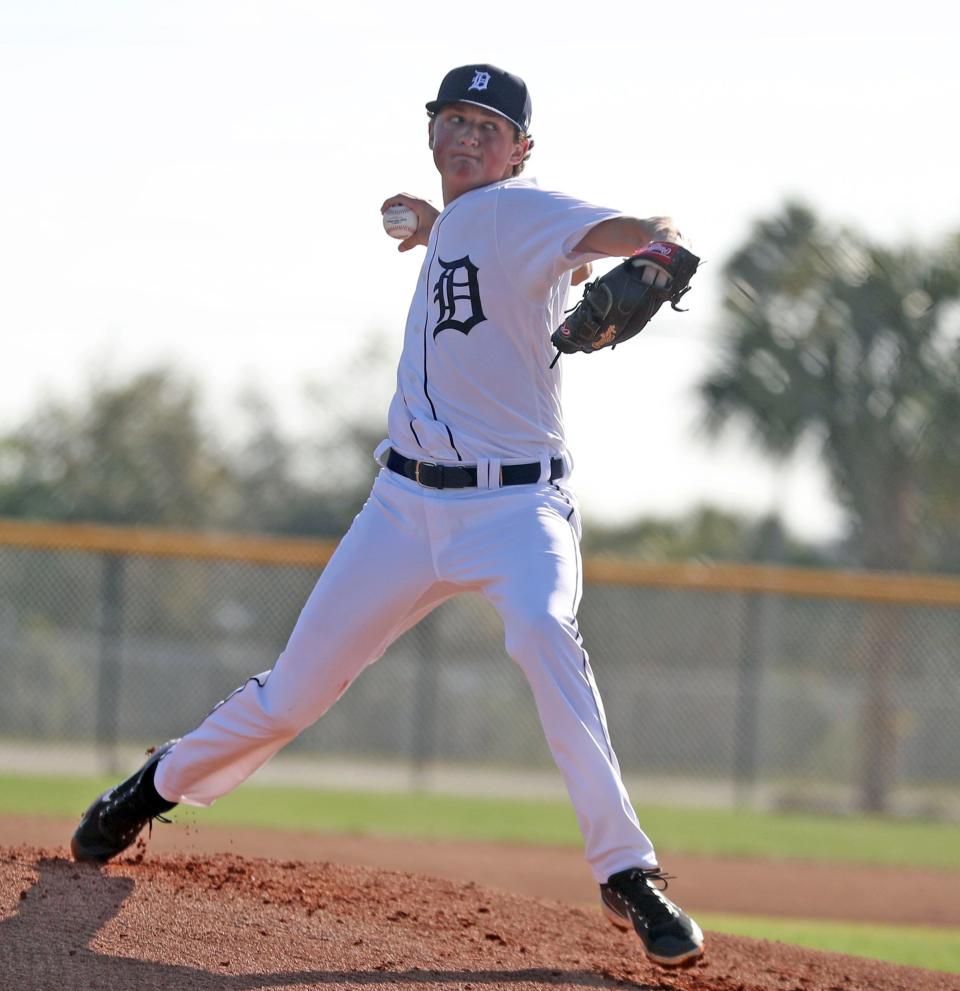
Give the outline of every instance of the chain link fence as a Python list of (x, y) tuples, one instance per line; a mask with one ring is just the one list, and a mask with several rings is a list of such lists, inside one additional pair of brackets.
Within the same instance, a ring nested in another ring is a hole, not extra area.
[[(588, 560), (580, 623), (606, 709), (613, 742), (634, 796), (645, 801), (732, 802), (772, 808), (859, 810), (960, 818), (960, 582), (944, 578), (836, 574), (765, 568), (609, 564)], [(56, 744), (96, 761), (87, 771), (113, 764), (119, 750), (185, 733), (246, 677), (272, 667), (330, 549), (325, 544), (9, 523), (0, 529), (0, 771), (11, 767), (4, 754)], [(286, 748), (286, 756), (351, 766), (406, 768), (408, 784), (429, 787), (433, 768), (454, 768), (464, 782), (481, 771), (510, 781), (554, 773), (526, 681), (505, 653), (500, 618), (480, 596), (466, 595), (444, 605), (393, 645), (328, 713)]]

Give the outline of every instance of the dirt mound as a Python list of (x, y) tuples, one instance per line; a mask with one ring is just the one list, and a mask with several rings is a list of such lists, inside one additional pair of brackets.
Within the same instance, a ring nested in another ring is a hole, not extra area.
[(381, 989), (504, 989), (614, 987), (623, 981), (640, 988), (685, 991), (856, 991), (948, 991), (960, 991), (957, 976), (894, 966), (736, 937), (708, 933), (708, 958), (697, 966), (682, 972), (668, 972), (644, 961), (636, 938), (609, 927), (599, 913), (465, 883), (374, 869), (325, 863), (249, 859), (233, 856), (138, 855), (100, 869), (72, 863), (59, 851), (30, 848), (0, 848), (0, 956), (4, 987), (41, 991), (67, 989), (198, 989), (220, 991), (375, 987)]
[[(669, 888), (679, 902), (694, 913), (709, 912), (946, 927), (960, 927), (960, 872), (902, 867), (684, 855), (661, 849), (666, 869), (676, 877)], [(151, 856), (176, 853), (202, 857), (226, 851), (246, 857), (318, 860), (438, 876), (457, 882), (477, 881), (520, 894), (581, 907), (595, 907), (598, 902), (597, 888), (579, 847), (545, 846), (474, 841), (353, 836), (217, 826), (198, 820), (196, 812), (179, 808), (175, 814), (177, 827), (155, 829), (150, 842)], [(37, 846), (60, 847), (76, 826), (76, 819), (0, 816), (0, 846), (18, 847), (26, 840)]]

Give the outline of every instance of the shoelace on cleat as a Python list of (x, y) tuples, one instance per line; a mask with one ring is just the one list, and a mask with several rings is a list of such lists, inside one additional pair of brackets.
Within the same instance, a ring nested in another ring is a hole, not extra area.
[[(675, 877), (660, 871), (647, 871), (635, 868), (614, 890), (630, 904), (648, 923), (647, 928), (652, 931), (677, 924), (677, 914), (671, 905), (659, 894), (668, 887), (668, 882)], [(656, 882), (662, 882), (662, 887), (658, 887)]]
[(149, 829), (149, 835), (152, 836), (152, 825), (154, 821), (157, 821), (164, 824), (170, 824), (174, 821), (161, 814), (157, 814), (150, 817), (148, 825)]

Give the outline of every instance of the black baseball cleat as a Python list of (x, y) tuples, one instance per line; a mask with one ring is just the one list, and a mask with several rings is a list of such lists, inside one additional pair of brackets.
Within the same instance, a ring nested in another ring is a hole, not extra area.
[[(641, 940), (648, 958), (664, 967), (678, 967), (690, 965), (703, 954), (703, 934), (698, 924), (663, 894), (669, 876), (658, 870), (633, 868), (611, 875), (605, 884), (600, 885), (601, 900), (605, 914), (613, 925), (625, 930), (633, 927)], [(662, 882), (663, 888), (658, 888), (655, 882)]]
[(131, 776), (96, 799), (85, 812), (71, 840), (71, 850), (75, 861), (106, 862), (132, 845), (143, 828), (155, 818), (162, 819), (161, 813), (174, 807), (174, 803), (165, 802), (156, 792), (152, 785), (153, 773), (157, 763), (178, 741), (174, 739), (153, 750), (146, 762)]

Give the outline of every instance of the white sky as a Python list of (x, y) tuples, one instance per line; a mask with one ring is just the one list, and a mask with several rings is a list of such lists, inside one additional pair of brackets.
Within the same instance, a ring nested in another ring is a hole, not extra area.
[[(259, 382), (298, 428), (300, 384), (342, 362), (376, 329), (398, 345), (421, 252), (400, 256), (380, 228), (379, 203), (401, 189), (439, 202), (439, 187), (426, 144), (424, 107), (447, 68), (487, 60), (524, 76), (533, 94), (535, 151), (527, 172), (542, 184), (643, 216), (670, 212), (710, 263), (697, 277), (686, 315), (663, 314), (641, 339), (622, 349), (564, 363), (568, 437), (578, 465), (574, 483), (589, 515), (621, 519), (644, 513), (675, 515), (704, 500), (754, 512), (780, 507), (795, 531), (811, 539), (835, 533), (840, 519), (811, 448), (784, 469), (765, 468), (742, 440), (704, 441), (692, 389), (710, 363), (717, 308), (715, 273), (758, 218), (776, 210), (787, 195), (801, 197), (830, 219), (851, 223), (879, 238), (933, 240), (960, 226), (958, 143), (960, 16), (956, 5), (933, 0), (910, 3), (729, 2), (554, 4), (357, 1), (334, 8), (304, 0), (0, 1), (0, 427), (16, 422), (46, 393), (78, 390), (99, 363), (124, 373), (164, 359), (197, 375), (224, 410), (242, 383)], [(388, 393), (369, 398), (385, 409)]]

